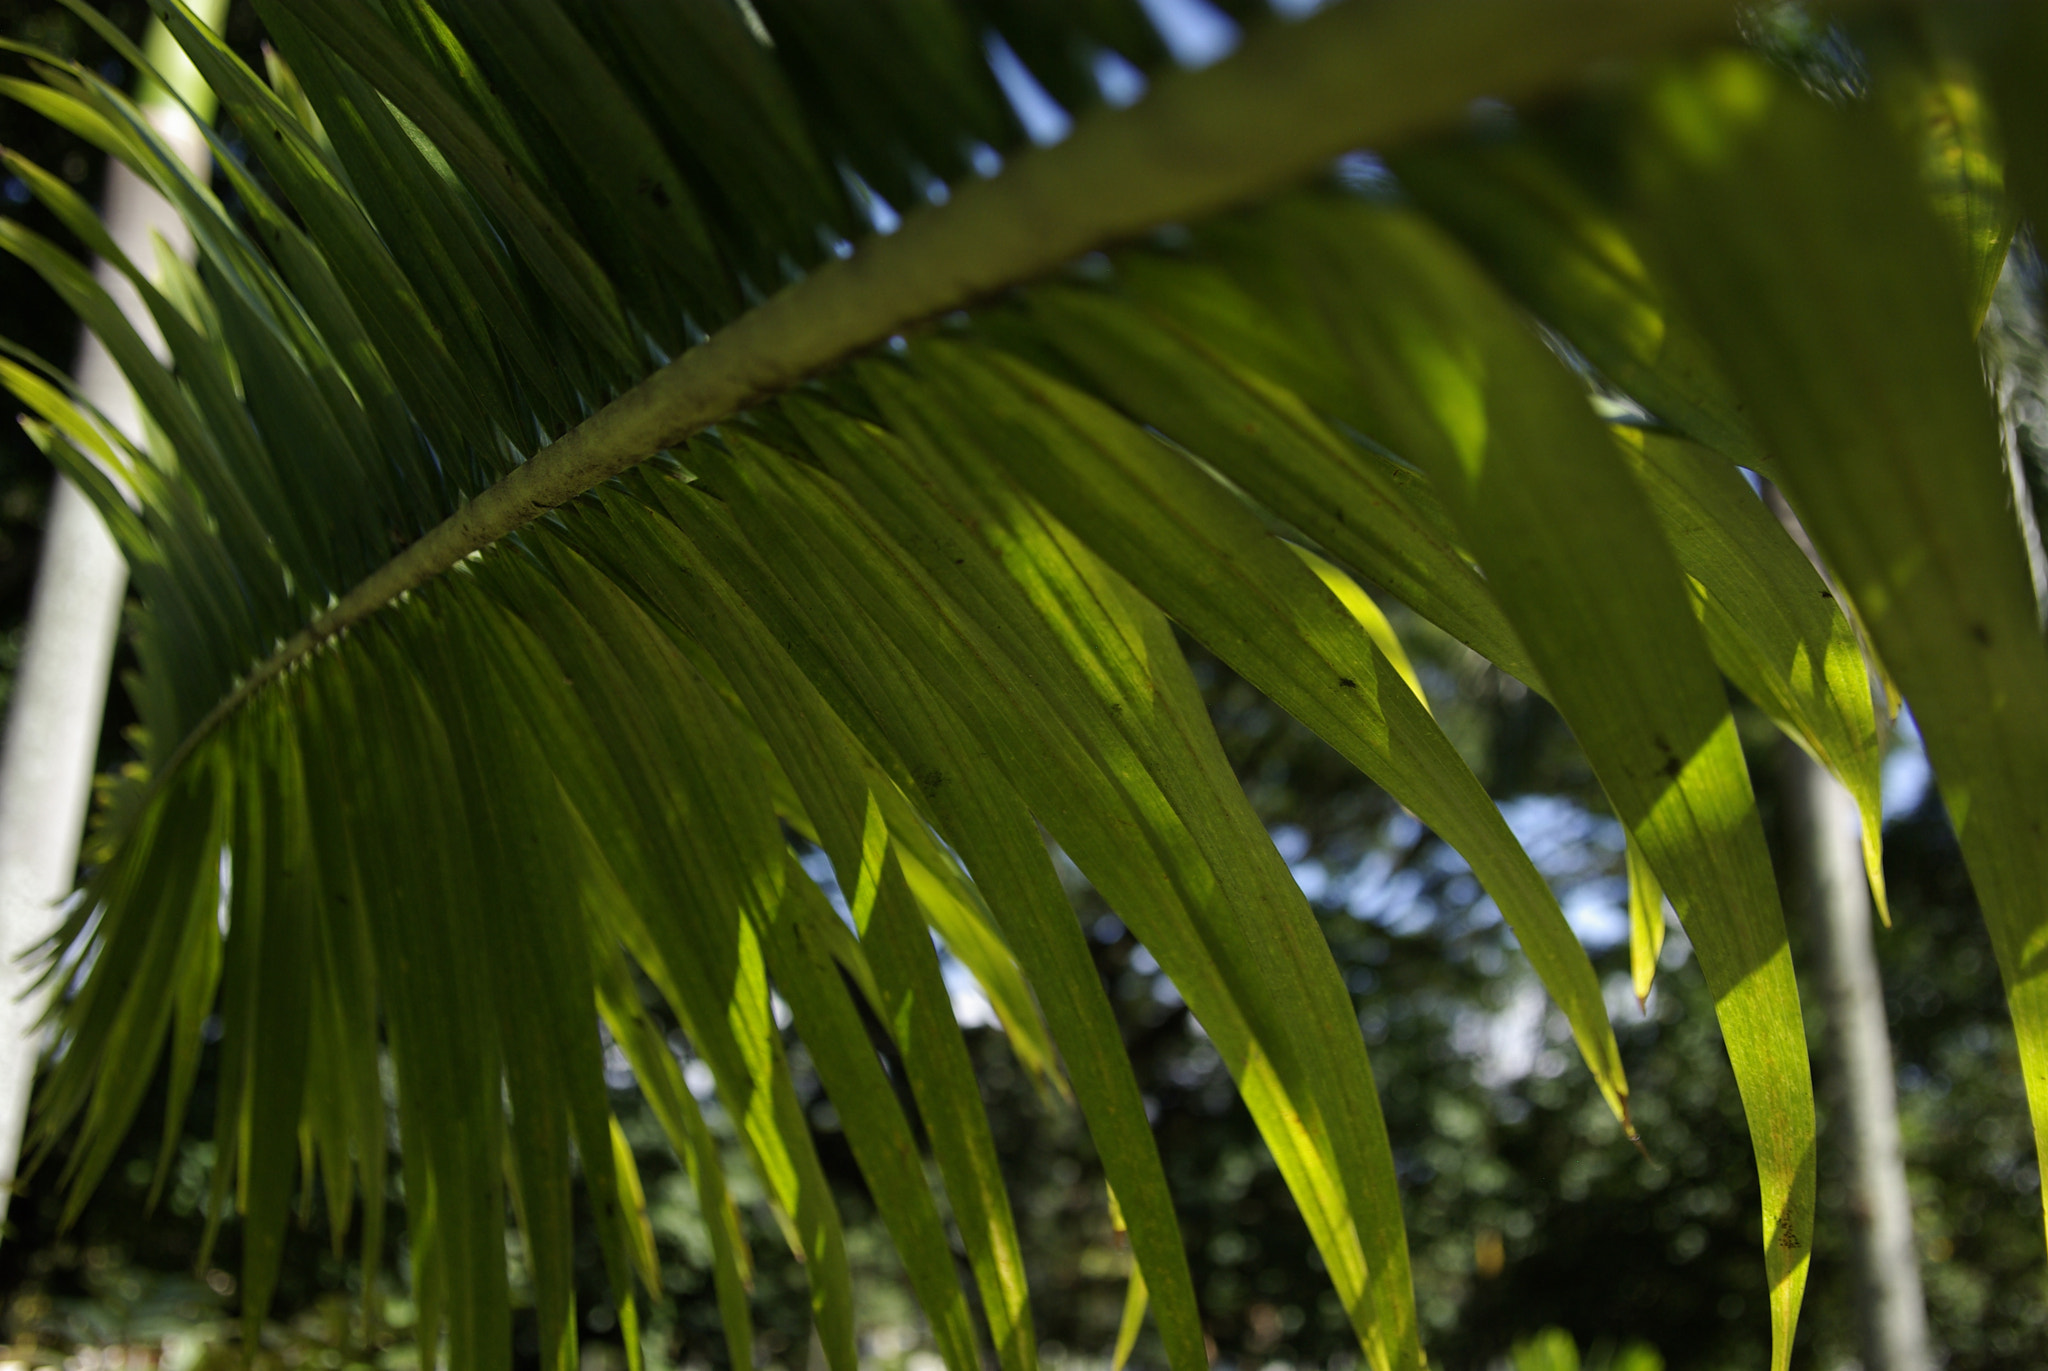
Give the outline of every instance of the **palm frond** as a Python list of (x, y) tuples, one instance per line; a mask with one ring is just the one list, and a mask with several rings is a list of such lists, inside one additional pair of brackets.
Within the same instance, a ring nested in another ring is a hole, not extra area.
[[(1197, 73), (1173, 70), (1144, 10), (1123, 0), (258, 0), (281, 61), (260, 79), (173, 0), (152, 1), (250, 142), (252, 165), (217, 144), (233, 207), (171, 159), (98, 75), (41, 54), (1, 91), (63, 122), (150, 178), (182, 210), (199, 245), (160, 285), (100, 236), (61, 180), (9, 163), (96, 250), (135, 281), (172, 355), (160, 365), (80, 265), (14, 224), (0, 241), (56, 284), (123, 362), (153, 429), (138, 451), (23, 362), (0, 365), (53, 457), (95, 494), (134, 568), (146, 774), (122, 793), (75, 915), (49, 951), (63, 1038), (37, 1123), (76, 1204), (140, 1107), (150, 1067), (169, 1049), (168, 1140), (183, 1125), (204, 1024), (224, 1022), (215, 1211), (243, 1215), (245, 1316), (259, 1322), (273, 1287), (295, 1173), (316, 1171), (337, 1228), (360, 1194), (382, 1196), (390, 1057), (422, 1344), (452, 1366), (507, 1362), (505, 1230), (514, 1213), (534, 1274), (549, 1364), (573, 1366), (571, 1174), (581, 1174), (628, 1329), (651, 1283), (642, 1194), (602, 1086), (607, 1033), (639, 1074), (710, 1226), (734, 1365), (750, 1364), (749, 1258), (697, 1101), (642, 999), (643, 979), (714, 1080), (787, 1240), (805, 1262), (823, 1352), (836, 1371), (856, 1365), (845, 1236), (792, 1084), (776, 993), (842, 1122), (952, 1371), (1036, 1356), (1021, 1250), (930, 931), (981, 980), (1021, 1062), (1079, 1104), (1136, 1254), (1130, 1321), (1149, 1303), (1171, 1362), (1207, 1363), (1174, 1204), (1115, 1023), (1046, 845), (1048, 834), (1154, 954), (1230, 1067), (1374, 1369), (1423, 1364), (1391, 1147), (1352, 1002), (1292, 875), (1231, 775), (1174, 634), (1178, 625), (1329, 742), (1458, 849), (1511, 924), (1624, 1128), (1628, 1089), (1593, 968), (1555, 898), (1437, 724), (1371, 600), (1376, 585), (1548, 696), (1571, 724), (1629, 837), (1647, 979), (1668, 891), (1710, 983), (1756, 1145), (1777, 1366), (1788, 1364), (1814, 1223), (1814, 1109), (1790, 951), (1722, 676), (1849, 786), (1880, 899), (1878, 727), (1858, 627), (1914, 705), (2000, 950), (2038, 1117), (2048, 668), (1973, 346), (1985, 281), (2012, 230), (1986, 134), (2029, 121), (2032, 83), (1978, 85), (1971, 53), (2048, 55), (2003, 9), (1946, 28), (1876, 73), (1882, 99), (1831, 106), (1752, 54), (1700, 45), (1730, 18), (1720, 4), (1348, 0), (1297, 23), (1236, 7), (1243, 44)], [(1057, 146), (1032, 149), (985, 53), (999, 42), (1079, 117)], [(1542, 102), (1610, 64), (1571, 116), (1477, 138), (1458, 129), (1472, 101)], [(1753, 497), (1737, 466), (1785, 484), (1844, 599)], [(1100, 108), (1090, 54), (1114, 53), (1147, 74), (1145, 99)], [(843, 923), (792, 854), (816, 844), (847, 894)], [(1389, 149), (1396, 181), (1325, 175), (1332, 157)], [(866, 1024), (907, 1066), (907, 1101), (889, 1088)], [(955, 1271), (945, 1214), (967, 1255), (982, 1326)], [(364, 1205), (364, 1259), (379, 1254), (378, 1204)]]

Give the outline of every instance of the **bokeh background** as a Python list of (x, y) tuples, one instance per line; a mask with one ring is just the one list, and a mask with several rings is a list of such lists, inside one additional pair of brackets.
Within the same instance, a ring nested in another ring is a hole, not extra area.
[[(1432, 1366), (1558, 1368), (1711, 1370), (1766, 1365), (1768, 1336), (1754, 1177), (1739, 1105), (1698, 973), (1674, 929), (1658, 987), (1640, 1008), (1628, 988), (1621, 839), (1573, 742), (1549, 706), (1448, 638), (1389, 605), (1440, 717), (1554, 885), (1607, 980), (1644, 1150), (1622, 1138), (1522, 957), (1460, 859), (1257, 692), (1190, 646), (1213, 718), (1250, 795), (1314, 905), (1355, 999), (1396, 1151)], [(1878, 933), (1922, 1262), (1935, 1337), (1953, 1371), (2048, 1364), (2048, 1302), (2036, 1171), (2011, 1030), (1987, 942), (1945, 818), (1906, 720), (1886, 768), (1887, 872), (1896, 926)], [(1070, 891), (1125, 1032), (1166, 1162), (1218, 1364), (1233, 1370), (1356, 1366), (1354, 1345), (1289, 1195), (1214, 1051), (1155, 962), (1069, 865)], [(65, 1232), (49, 1169), (23, 1184), (0, 1240), (0, 1365), (239, 1366), (235, 1292), (239, 1230), (229, 1214), (206, 1251), (213, 1061), (207, 1058), (159, 1205), (146, 1207), (160, 1126), (149, 1107), (98, 1196)], [(1026, 1080), (970, 981), (955, 984), (1027, 1252), (1041, 1352), (1052, 1368), (1106, 1366), (1130, 1268), (1080, 1118)], [(352, 1245), (338, 1255), (321, 1206), (292, 1239), (261, 1361), (281, 1366), (415, 1366), (402, 1241), (371, 1263), (386, 1297), (383, 1323), (367, 1331), (358, 1318), (365, 1272)], [(645, 1180), (665, 1289), (648, 1319), (648, 1365), (724, 1369), (706, 1234), (685, 1176), (615, 1053), (614, 1098)], [(936, 1369), (921, 1322), (827, 1101), (794, 1044), (793, 1063), (849, 1224), (867, 1356), (877, 1368)], [(2021, 242), (1985, 330), (2039, 499), (2048, 431), (2039, 263)], [(767, 1371), (802, 1371), (810, 1361), (805, 1283), (775, 1233), (727, 1120), (707, 1096), (755, 1247), (760, 1355)], [(0, 422), (0, 692), (15, 664), (51, 474), (12, 423)], [(1798, 1356), (1821, 1369), (1854, 1366), (1855, 1312), (1839, 1166), (1823, 1151), (1820, 1226)], [(72, 356), (76, 325), (31, 272), (0, 258), (0, 333), (60, 363)], [(50, 0), (0, 0), (0, 35), (41, 44), (124, 82), (129, 75), (74, 17)], [(91, 149), (0, 99), (0, 139), (95, 195), (102, 169)], [(578, 1254), (586, 1367), (627, 1365), (595, 1243)], [(1780, 833), (1775, 733), (1738, 700), (1766, 825)], [(0, 181), (0, 210), (68, 242), (17, 181)], [(127, 702), (116, 689), (103, 738), (102, 770), (126, 761)], [(260, 33), (238, 5), (228, 38), (261, 71)], [(138, 36), (148, 15), (140, 0), (112, 0), (104, 12)], [(538, 1363), (537, 1328), (522, 1313), (521, 1356)], [(1134, 1362), (1163, 1364), (1148, 1332)], [(1791, 891), (1795, 955), (1806, 934)]]

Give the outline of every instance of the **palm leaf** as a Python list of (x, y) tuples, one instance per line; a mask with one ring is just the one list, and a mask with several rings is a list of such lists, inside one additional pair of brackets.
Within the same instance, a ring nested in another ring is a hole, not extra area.
[[(422, 1345), (461, 1366), (505, 1364), (507, 1205), (530, 1253), (548, 1363), (575, 1363), (566, 1249), (579, 1170), (629, 1333), (651, 1272), (638, 1179), (604, 1100), (600, 1020), (626, 1054), (698, 1191), (734, 1364), (750, 1361), (749, 1258), (711, 1141), (640, 982), (704, 1060), (807, 1279), (826, 1361), (851, 1371), (854, 1297), (840, 1221), (799, 1106), (771, 994), (785, 998), (950, 1366), (1035, 1362), (1022, 1252), (928, 929), (982, 980), (1024, 1065), (1086, 1117), (1136, 1257), (1121, 1358), (1147, 1305), (1179, 1371), (1208, 1356), (1170, 1191), (1114, 1021), (1045, 843), (1055, 839), (1158, 958), (1234, 1074), (1373, 1368), (1422, 1365), (1391, 1147), (1352, 1004), (1302, 895), (1229, 772), (1172, 629), (1197, 637), (1458, 846), (1503, 909), (1623, 1120), (1628, 1092), (1594, 972), (1535, 869), (1432, 719), (1365, 580), (1555, 700), (1628, 829), (1643, 994), (1668, 892), (1703, 961), (1756, 1140), (1777, 1364), (1788, 1358), (1811, 1238), (1813, 1108), (1795, 982), (1722, 674), (1852, 787), (1875, 829), (1877, 728), (1852, 624), (1727, 460), (1783, 478), (1861, 624), (1916, 708), (1996, 935), (2026, 1053), (2036, 1040), (2044, 666), (1999, 485), (1948, 469), (1986, 443), (1968, 329), (2010, 225), (1969, 53), (1997, 24), (1894, 28), (1884, 117), (1830, 108), (1742, 57), (1695, 76), (1624, 76), (1570, 109), (1642, 146), (1529, 130), (1489, 142), (1456, 132), (1470, 101), (1564, 98), (1589, 66), (1713, 40), (1722, 6), (1349, 0), (1295, 23), (1240, 12), (1242, 50), (1202, 72), (1176, 71), (1137, 4), (893, 2), (859, 18), (825, 2), (261, 0), (278, 58), (266, 83), (172, 0), (152, 3), (249, 139), (259, 174), (217, 143), (236, 210), (182, 173), (121, 94), (45, 53), (0, 91), (68, 125), (157, 184), (191, 222), (199, 258), (156, 282), (118, 257), (62, 182), (13, 157), (9, 167), (139, 288), (172, 358), (161, 365), (78, 263), (7, 222), (0, 242), (55, 284), (121, 360), (153, 432), (136, 452), (29, 359), (0, 366), (47, 448), (97, 498), (136, 573), (145, 761), (106, 821), (83, 900), (49, 950), (67, 1048), (43, 1093), (39, 1146), (66, 1141), (74, 1208), (104, 1172), (168, 1044), (176, 1135), (208, 1014), (225, 1022), (216, 1209), (243, 1213), (246, 1318), (262, 1319), (299, 1165), (318, 1169), (338, 1232), (363, 1194), (365, 1260), (376, 1262), (384, 1161), (380, 1053), (392, 1059)], [(998, 37), (1081, 117), (1058, 147), (1031, 149), (982, 50)], [(1387, 148), (1411, 199), (1311, 182), (1358, 146)], [(1073, 55), (1112, 50), (1149, 74), (1134, 108), (1101, 109)], [(1912, 394), (1938, 344), (1923, 427), (1873, 429), (1865, 377)], [(1825, 259), (1861, 196), (1903, 227), (1847, 267)], [(840, 924), (790, 844), (822, 848), (850, 902)], [(1902, 269), (1919, 291), (1862, 301), (1853, 281)], [(868, 1023), (909, 1070), (907, 1102), (889, 1090)], [(950, 1213), (986, 1318), (977, 1327), (951, 1255)], [(1998, 86), (2023, 127), (2032, 88)]]
[[(2031, 779), (2048, 754), (2042, 712), (2026, 702), (2048, 698), (2048, 657), (1990, 403), (1974, 370), (1975, 269), (1946, 224), (1910, 191), (1911, 162), (1869, 111), (1822, 119), (1754, 69), (1723, 64), (1675, 74), (1659, 92), (1655, 130), (1643, 154), (1659, 187), (1657, 228), (1679, 245), (1692, 232), (1714, 232), (1714, 217), (1683, 223), (1717, 187), (1750, 207), (1783, 193), (1775, 219), (1759, 213), (1711, 265), (1687, 254), (1678, 274), (1706, 328), (1747, 380), (1759, 419), (1784, 457), (1787, 491), (1847, 590), (1917, 714), (1990, 929), (2024, 1061), (2048, 1051), (2037, 946), (2048, 923), (2041, 873), (2048, 851), (2040, 790)], [(1814, 244), (1875, 206), (1885, 215), (1887, 257), (1903, 269), (1872, 279), (1841, 258), (1824, 270)], [(1736, 279), (1747, 297), (1773, 299), (1773, 308), (1736, 321), (1716, 298)], [(1790, 160), (1825, 155), (1839, 171), (1829, 182), (1798, 187)], [(1896, 411), (1879, 402), (1910, 372), (1914, 400)], [(2048, 1098), (2031, 1075), (2028, 1094), (2040, 1141)], [(1857, 346), (1859, 334), (1881, 328), (1888, 347)], [(1752, 113), (1782, 111), (1762, 138)], [(1767, 252), (1748, 235), (1778, 229)], [(1670, 174), (1707, 165), (1704, 175)]]

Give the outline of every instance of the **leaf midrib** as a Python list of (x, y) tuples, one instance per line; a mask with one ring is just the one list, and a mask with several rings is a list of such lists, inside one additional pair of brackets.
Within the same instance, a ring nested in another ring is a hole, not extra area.
[(1231, 57), (1203, 71), (1162, 74), (1140, 104), (1085, 120), (1063, 144), (1022, 154), (1001, 175), (957, 188), (948, 204), (912, 213), (893, 236), (871, 238), (849, 259), (824, 266), (661, 368), (534, 455), (372, 573), (260, 663), (185, 736), (156, 779), (166, 777), (251, 696), (334, 637), (491, 544), (664, 449), (907, 329), (1054, 271), (1078, 257), (1170, 223), (1219, 211), (1306, 178), (1347, 150), (1397, 141), (1454, 121), (1475, 98), (1526, 99), (1555, 89), (1593, 61), (1631, 56), (1683, 38), (1733, 30), (1727, 0), (1463, 0), (1350, 0), (1296, 23), (1276, 22), (1256, 33)]

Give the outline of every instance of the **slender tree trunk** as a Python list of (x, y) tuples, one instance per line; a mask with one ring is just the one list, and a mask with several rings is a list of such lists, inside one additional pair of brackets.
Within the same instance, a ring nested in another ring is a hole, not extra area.
[(1873, 911), (1862, 863), (1860, 816), (1855, 800), (1821, 767), (1789, 741), (1782, 743), (1780, 773), (1789, 819), (1793, 886), (1806, 905), (1826, 1010), (1826, 1058), (1837, 1104), (1831, 1140), (1848, 1162), (1850, 1228), (1859, 1285), (1865, 1371), (1931, 1371), (1933, 1364), (1898, 1121), (1894, 1068), (1872, 931)]
[[(1829, 1144), (1840, 1151), (1849, 1179), (1849, 1222), (1860, 1297), (1862, 1353), (1866, 1371), (1932, 1371), (1934, 1364), (1913, 1232), (1911, 1205), (1899, 1128), (1894, 1064), (1874, 943), (1874, 911), (1863, 866), (1861, 816), (1855, 800), (1828, 772), (1789, 740), (1780, 742), (1779, 775), (1788, 821), (1787, 883), (1808, 917), (1826, 1012), (1826, 1040), (1820, 1055), (1839, 1114), (1830, 1124)], [(1765, 485), (1764, 498), (1825, 579), (1827, 571), (1789, 505), (1775, 488)]]
[[(2013, 507), (2022, 537), (2037, 608), (2037, 621), (2048, 631), (2048, 548), (2044, 542), (2018, 432), (2016, 394), (2022, 383), (2021, 373), (2013, 359), (2002, 355), (2003, 349), (1987, 345), (1983, 350), (1989, 380), (1998, 404), (2002, 445), (2013, 494)], [(2037, 312), (2043, 308), (2041, 299), (2029, 299), (2029, 306)]]
[[(18, 958), (54, 931), (58, 907), (73, 889), (126, 581), (126, 566), (91, 504), (61, 477), (54, 485), (40, 562), (0, 750), (0, 1219), (12, 1193), (40, 1043), (44, 998), (30, 994), (34, 969)], [(133, 260), (145, 263), (153, 259), (152, 232), (189, 257), (191, 241), (176, 213), (140, 179), (110, 158), (102, 213), (113, 238)], [(134, 396), (104, 348), (89, 333), (83, 339), (73, 371), (85, 395), (131, 438), (141, 437)], [(159, 90), (142, 108), (189, 166), (204, 169), (210, 154), (198, 130), (174, 99)], [(161, 355), (161, 342), (139, 298), (124, 277), (100, 263), (95, 276)], [(157, 26), (149, 48), (156, 65), (191, 98), (203, 89)], [(217, 27), (226, 0), (199, 0), (194, 9)]]

